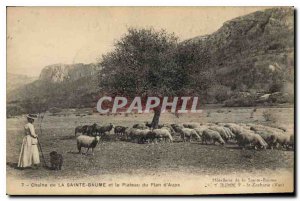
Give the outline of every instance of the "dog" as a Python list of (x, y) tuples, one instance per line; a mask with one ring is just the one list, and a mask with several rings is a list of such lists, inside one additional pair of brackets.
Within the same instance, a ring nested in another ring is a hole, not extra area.
[(57, 153), (56, 151), (52, 151), (50, 154), (50, 159), (51, 169), (54, 170), (61, 170), (63, 163), (63, 157), (62, 155)]

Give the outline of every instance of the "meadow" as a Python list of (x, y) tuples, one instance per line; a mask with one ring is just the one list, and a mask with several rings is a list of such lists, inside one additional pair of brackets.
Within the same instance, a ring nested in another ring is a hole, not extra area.
[[(158, 176), (164, 172), (178, 172), (191, 173), (199, 175), (216, 175), (246, 173), (253, 174), (264, 171), (284, 170), (292, 172), (294, 165), (294, 151), (288, 150), (269, 149), (265, 150), (241, 149), (234, 143), (229, 143), (224, 146), (212, 145), (203, 145), (199, 141), (183, 142), (178, 139), (173, 143), (141, 144), (111, 139), (101, 141), (95, 149), (95, 154), (82, 155), (78, 153), (74, 132), (75, 126), (94, 123), (103, 124), (112, 123), (116, 125), (131, 126), (136, 123), (151, 121), (153, 114), (130, 114), (126, 116), (122, 114), (112, 115), (99, 115), (99, 113), (92, 113), (91, 109), (68, 109), (54, 115), (46, 112), (41, 128), (38, 120), (35, 124), (47, 165), (49, 165), (49, 154), (52, 150), (62, 154), (64, 158), (63, 170), (59, 171), (50, 170), (42, 166), (36, 170), (30, 169), (22, 170), (16, 169), (23, 136), (23, 127), (27, 119), (23, 116), (7, 119), (7, 176), (25, 179), (74, 179), (105, 175), (113, 175), (124, 174), (135, 175), (144, 174)], [(294, 108), (285, 106), (266, 108), (228, 108), (212, 106), (207, 108), (200, 113), (194, 114), (182, 114), (178, 117), (170, 113), (161, 114), (160, 123), (211, 122), (253, 123), (284, 127), (289, 132), (294, 132)], [(110, 136), (114, 136), (112, 131)]]

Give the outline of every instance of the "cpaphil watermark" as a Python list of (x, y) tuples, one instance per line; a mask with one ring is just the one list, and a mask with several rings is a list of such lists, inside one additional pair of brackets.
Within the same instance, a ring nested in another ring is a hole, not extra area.
[(140, 97), (136, 96), (133, 100), (126, 97), (116, 96), (117, 97), (103, 96), (98, 100), (97, 105), (97, 111), (102, 114), (111, 113), (118, 113), (122, 112), (129, 113), (135, 111), (139, 113), (148, 113), (156, 108), (160, 108), (162, 114), (163, 112), (169, 111), (173, 113), (199, 113), (203, 111), (196, 109), (199, 107), (198, 102), (199, 97)]

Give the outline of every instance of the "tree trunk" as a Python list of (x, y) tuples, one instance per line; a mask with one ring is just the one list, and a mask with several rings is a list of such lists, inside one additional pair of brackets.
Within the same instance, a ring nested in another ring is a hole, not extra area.
[(155, 108), (154, 109), (154, 115), (152, 120), (151, 127), (154, 129), (158, 128), (159, 120), (161, 113), (161, 107), (159, 106)]

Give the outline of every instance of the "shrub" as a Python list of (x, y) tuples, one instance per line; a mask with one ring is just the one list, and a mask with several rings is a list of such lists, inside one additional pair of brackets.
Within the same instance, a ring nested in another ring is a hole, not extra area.
[(62, 110), (61, 108), (52, 107), (54, 108), (50, 108), (49, 111), (49, 112), (53, 114), (56, 114), (63, 111)]
[(8, 105), (7, 108), (7, 117), (11, 117), (23, 114), (25, 113), (24, 109), (20, 106), (16, 105)]
[(226, 100), (230, 97), (231, 97), (232, 93), (231, 89), (230, 88), (223, 85), (214, 85), (208, 89), (208, 96), (209, 96), (215, 99), (217, 103), (221, 103)]
[(256, 106), (256, 96), (254, 94), (250, 94), (246, 96), (235, 96), (228, 100), (227, 100), (224, 102), (225, 106), (230, 107), (245, 107)]

